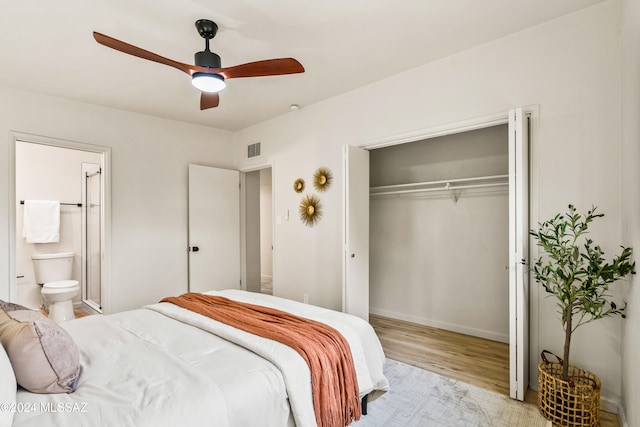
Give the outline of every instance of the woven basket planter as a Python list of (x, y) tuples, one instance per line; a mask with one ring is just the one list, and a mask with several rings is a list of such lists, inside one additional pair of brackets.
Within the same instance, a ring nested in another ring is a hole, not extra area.
[(538, 407), (541, 414), (548, 420), (559, 426), (576, 427), (595, 427), (600, 426), (600, 404), (601, 382), (597, 376), (572, 365), (569, 366), (568, 381), (562, 380), (562, 371), (563, 363), (561, 359), (554, 355), (559, 362), (549, 362), (544, 353), (551, 353), (543, 351), (543, 362), (538, 365), (539, 376)]

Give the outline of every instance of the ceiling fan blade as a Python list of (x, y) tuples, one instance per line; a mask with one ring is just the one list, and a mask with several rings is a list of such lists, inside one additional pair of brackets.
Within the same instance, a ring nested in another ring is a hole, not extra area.
[(200, 102), (200, 110), (203, 110), (216, 107), (219, 105), (219, 94), (217, 93), (202, 92)]
[(172, 60), (161, 56), (154, 53), (111, 37), (97, 32), (93, 32), (94, 39), (99, 43), (103, 45), (127, 54), (173, 67), (190, 75), (197, 71), (198, 67), (193, 66)]
[(296, 60), (292, 58), (278, 58), (280, 59), (263, 60), (220, 69), (215, 72), (226, 78), (255, 77), (301, 73), (305, 71), (303, 66)]

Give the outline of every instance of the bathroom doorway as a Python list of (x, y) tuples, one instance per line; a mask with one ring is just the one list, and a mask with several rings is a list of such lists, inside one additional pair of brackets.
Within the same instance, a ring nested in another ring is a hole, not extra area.
[[(35, 283), (32, 254), (74, 252), (72, 279), (80, 282), (81, 293), (73, 299), (74, 308), (81, 307), (91, 313), (103, 313), (108, 287), (107, 272), (104, 268), (107, 242), (105, 238), (109, 224), (106, 207), (108, 183), (106, 177), (110, 149), (80, 143), (22, 134), (14, 134), (14, 169), (11, 175), (14, 179), (14, 198), (15, 204), (12, 257), (15, 281), (10, 285), (10, 299), (19, 304), (35, 309), (42, 307), (41, 286)], [(54, 200), (60, 202), (58, 242), (28, 243), (23, 236), (24, 200)]]

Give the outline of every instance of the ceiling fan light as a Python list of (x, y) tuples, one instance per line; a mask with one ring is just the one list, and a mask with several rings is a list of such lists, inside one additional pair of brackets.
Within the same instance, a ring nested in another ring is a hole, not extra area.
[(223, 90), (226, 86), (226, 84), (223, 77), (217, 74), (211, 74), (199, 72), (193, 74), (192, 79), (192, 84), (198, 89), (204, 92), (214, 93)]

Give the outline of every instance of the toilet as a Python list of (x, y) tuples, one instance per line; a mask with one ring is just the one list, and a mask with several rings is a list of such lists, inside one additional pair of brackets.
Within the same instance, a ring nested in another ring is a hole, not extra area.
[(75, 318), (72, 301), (75, 296), (79, 294), (80, 290), (79, 282), (72, 279), (72, 272), (74, 252), (62, 252), (64, 253), (33, 254), (32, 257), (34, 268), (36, 283), (42, 286), (41, 294), (49, 313), (49, 318), (57, 322), (69, 320)]

